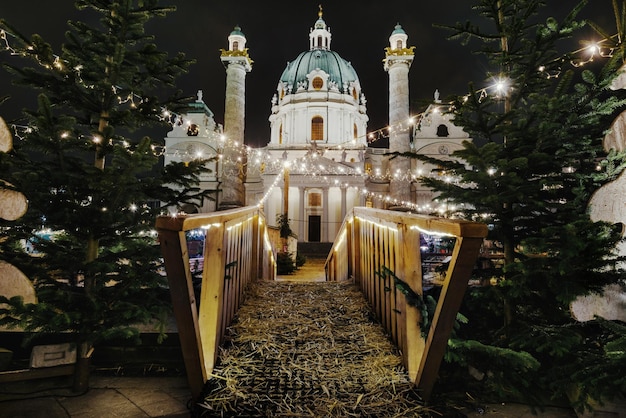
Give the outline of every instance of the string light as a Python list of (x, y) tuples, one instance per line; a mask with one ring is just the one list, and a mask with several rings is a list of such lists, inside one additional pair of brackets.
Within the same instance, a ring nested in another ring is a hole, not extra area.
[[(241, 169), (245, 166), (249, 175), (273, 173), (277, 173), (276, 178), (258, 204), (262, 205), (283, 178), (285, 168), (283, 159), (273, 157), (267, 150), (261, 150), (227, 139), (222, 132), (204, 131), (204, 137), (208, 137), (218, 143), (216, 153), (206, 159), (216, 159), (223, 164), (237, 164)], [(350, 183), (328, 178), (334, 175), (358, 177), (375, 182), (388, 181), (391, 177), (395, 179), (415, 181), (424, 175), (419, 169), (416, 173), (411, 170), (381, 173), (380, 168), (365, 172), (359, 167), (352, 168), (336, 167), (331, 168), (313, 162), (319, 155), (314, 154), (294, 160), (289, 168), (291, 172), (309, 177), (319, 182), (349, 188)], [(450, 111), (452, 104), (430, 105), (425, 112), (415, 115), (400, 123), (371, 131), (345, 142), (326, 147), (322, 150), (362, 149), (397, 132), (404, 132), (414, 126), (427, 125), (430, 121), (430, 114), (446, 113)], [(595, 57), (612, 57), (616, 48), (606, 44), (618, 35), (614, 35), (601, 41), (591, 42), (581, 48), (538, 68), (539, 72), (550, 78), (558, 77), (562, 71), (561, 65), (568, 63), (575, 67), (580, 67), (593, 61)], [(43, 67), (61, 72), (73, 71), (79, 81), (87, 88), (93, 88), (82, 81), (81, 74), (83, 67), (79, 64), (68, 70), (67, 63), (57, 55), (52, 54), (52, 63), (41, 62), (33, 52), (34, 46), (24, 41), (24, 49), (20, 49), (11, 44), (9, 38), (18, 38), (6, 30), (0, 30), (0, 44), (9, 55), (34, 56)], [(355, 187), (360, 194), (370, 200), (379, 200), (408, 208), (420, 212), (430, 212), (437, 209), (429, 205), (420, 206), (413, 203), (393, 200), (388, 196), (369, 192), (366, 188)], [(475, 91), (480, 101), (489, 96), (492, 90), (497, 98), (510, 92), (511, 81), (503, 76), (494, 80), (493, 85)], [(203, 158), (203, 153), (198, 151), (167, 150), (165, 146), (152, 144), (151, 148), (154, 155), (176, 157), (184, 160)], [(119, 86), (112, 86), (112, 91), (116, 96), (119, 104), (127, 104), (134, 109), (147, 101), (132, 91), (124, 94), (125, 89)], [(191, 120), (185, 120), (183, 116), (163, 107), (158, 119), (172, 126), (191, 125)], [(31, 127), (20, 125), (10, 125), (16, 139), (23, 140), (35, 130)], [(120, 140), (119, 145), (132, 152), (130, 143)], [(94, 135), (91, 139), (94, 143), (100, 143), (103, 139)], [(69, 138), (70, 132), (62, 132), (61, 138)], [(495, 169), (489, 169), (489, 175), (495, 174)], [(470, 96), (464, 96), (462, 100), (467, 100)], [(576, 55), (577, 59), (567, 59)], [(251, 160), (255, 164), (247, 164)], [(235, 151), (226, 153), (225, 150)]]

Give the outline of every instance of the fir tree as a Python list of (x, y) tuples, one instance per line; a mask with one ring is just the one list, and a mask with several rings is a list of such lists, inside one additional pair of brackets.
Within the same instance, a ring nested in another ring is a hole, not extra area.
[[(205, 160), (196, 160), (188, 164), (174, 163), (163, 168), (159, 158), (163, 145), (139, 134), (143, 128), (158, 125), (163, 107), (181, 110), (185, 101), (173, 82), (193, 63), (181, 54), (171, 57), (158, 49), (153, 37), (145, 32), (145, 26), (152, 19), (165, 16), (175, 8), (160, 6), (157, 0), (77, 0), (75, 5), (85, 13), (85, 21), (71, 21), (60, 54), (54, 54), (52, 48), (37, 34), (28, 39), (3, 20), (0, 25), (10, 36), (13, 48), (34, 64), (6, 66), (17, 83), (40, 92), (36, 108), (25, 111), (25, 123), (29, 126), (11, 154), (0, 155), (0, 164), (5, 178), (29, 199), (29, 212), (16, 224), (7, 225), (0, 256), (9, 259), (31, 279), (36, 289), (38, 304), (24, 304), (17, 298), (10, 301), (10, 307), (2, 310), (2, 322), (17, 324), (30, 333), (71, 333), (76, 339), (79, 357), (74, 389), (85, 390), (88, 374), (88, 360), (93, 349), (101, 341), (112, 338), (137, 338), (137, 324), (163, 319), (169, 308), (169, 297), (159, 261), (160, 253), (155, 236), (151, 234), (156, 216), (166, 207), (199, 202), (208, 196), (197, 188), (200, 174), (206, 172)], [(51, 230), (50, 239), (42, 237), (41, 230)], [(36, 255), (25, 251), (31, 244), (35, 246)]]
[[(503, 244), (505, 265), (499, 284), (476, 291), (468, 303), (473, 313), (472, 325), (477, 327), (466, 335), (505, 348), (531, 353), (541, 364), (538, 374), (525, 376), (535, 382), (524, 390), (525, 394), (540, 396), (550, 388), (555, 396), (564, 394), (574, 383), (587, 388), (586, 382), (571, 381), (562, 372), (585, 352), (583, 342), (588, 341), (586, 328), (572, 320), (568, 307), (576, 296), (601, 289), (624, 278), (613, 249), (620, 238), (620, 228), (601, 222), (591, 222), (586, 208), (592, 193), (619, 174), (625, 165), (624, 154), (604, 151), (601, 140), (613, 119), (626, 105), (625, 100), (609, 90), (610, 83), (621, 63), (621, 54), (616, 51), (603, 68), (592, 66), (571, 67), (568, 62), (577, 58), (562, 55), (573, 34), (585, 25), (575, 18), (587, 2), (581, 3), (561, 21), (551, 18), (542, 21), (539, 17), (545, 2), (534, 0), (479, 0), (474, 9), (496, 29), (490, 32), (470, 23), (454, 25), (452, 38), (479, 43), (479, 51), (494, 70), (489, 78), (499, 89), (477, 89), (471, 83), (468, 95), (455, 99), (452, 108), (454, 123), (463, 128), (475, 139), (453, 154), (457, 161), (443, 161), (418, 155), (414, 157), (441, 167), (457, 179), (452, 184), (437, 178), (423, 178), (422, 183), (439, 192), (439, 197), (461, 208), (455, 215), (491, 224), (490, 238)], [(622, 383), (603, 387), (603, 395), (610, 396), (624, 389)], [(603, 345), (598, 333), (594, 334), (594, 343)], [(488, 324), (496, 328), (480, 330), (480, 324)], [(494, 316), (500, 319), (499, 325), (491, 321)]]

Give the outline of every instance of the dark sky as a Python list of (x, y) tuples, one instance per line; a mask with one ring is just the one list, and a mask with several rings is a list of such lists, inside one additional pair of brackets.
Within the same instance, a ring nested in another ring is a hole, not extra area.
[[(319, 0), (279, 1), (249, 1), (168, 0), (163, 3), (176, 5), (178, 10), (164, 19), (157, 19), (149, 25), (148, 32), (156, 34), (158, 47), (174, 52), (181, 51), (197, 61), (189, 73), (180, 79), (179, 86), (186, 94), (194, 95), (199, 88), (204, 92), (203, 99), (213, 112), (218, 123), (223, 123), (225, 80), (225, 71), (220, 61), (220, 48), (227, 48), (227, 37), (235, 25), (239, 25), (246, 36), (250, 55), (254, 62), (252, 72), (248, 74), (246, 84), (246, 142), (255, 145), (266, 145), (269, 135), (270, 101), (275, 91), (279, 78), (287, 63), (309, 48), (308, 34), (317, 19)], [(384, 127), (388, 119), (388, 79), (382, 63), (389, 36), (397, 22), (402, 25), (409, 37), (409, 45), (415, 46), (415, 59), (410, 72), (411, 113), (423, 111), (423, 103), (432, 99), (434, 90), (439, 89), (443, 98), (449, 95), (465, 93), (468, 81), (475, 81), (479, 87), (490, 70), (471, 53), (471, 46), (463, 46), (457, 41), (446, 40), (447, 31), (433, 26), (433, 24), (451, 24), (476, 18), (471, 9), (474, 0), (403, 1), (399, 0), (369, 1), (344, 0), (323, 3), (324, 19), (333, 34), (331, 48), (352, 64), (357, 72), (367, 101), (370, 132)], [(67, 20), (83, 19), (84, 13), (75, 11), (72, 0), (21, 0), (1, 2), (0, 15), (24, 34), (39, 33), (57, 49), (63, 39)], [(0, 74), (0, 97), (8, 93), (14, 98), (0, 107), (0, 113), (7, 121), (16, 116), (24, 106), (35, 107), (32, 103), (24, 103), (22, 90), (12, 89), (3, 70)], [(613, 32), (611, 0), (590, 0), (584, 14)], [(550, 14), (561, 15), (577, 4), (577, 0), (548, 0)], [(0, 55), (0, 60), (12, 59), (5, 53)], [(591, 39), (593, 32), (588, 30), (583, 34)]]

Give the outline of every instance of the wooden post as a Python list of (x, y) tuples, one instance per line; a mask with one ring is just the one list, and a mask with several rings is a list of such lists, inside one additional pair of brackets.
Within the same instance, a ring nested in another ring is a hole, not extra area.
[[(403, 344), (401, 348), (404, 354), (407, 371), (412, 381), (417, 378), (425, 344), (420, 330), (421, 314), (417, 307), (407, 304), (405, 296), (399, 296), (397, 302), (398, 309), (403, 317), (401, 325), (398, 330), (402, 335)], [(423, 295), (422, 282), (422, 272), (420, 248), (420, 232), (411, 228), (404, 223), (399, 226), (399, 243), (396, 276), (405, 282), (414, 293)]]
[(185, 365), (188, 383), (194, 400), (201, 396), (206, 376), (204, 372), (204, 362), (198, 321), (197, 310), (188, 258), (185, 235), (185, 231), (158, 229), (159, 237), (166, 268), (172, 302), (181, 344), (182, 353)]
[(254, 218), (252, 228), (251, 256), (250, 275), (249, 280), (257, 280), (260, 275), (259, 268), (262, 263), (262, 242), (261, 229), (260, 222), (262, 218), (258, 212)]
[(225, 243), (224, 232), (224, 224), (212, 225), (207, 231), (205, 250), (205, 268), (203, 272), (199, 322), (201, 327), (202, 347), (204, 354), (204, 360), (203, 369), (209, 372), (213, 370), (215, 364), (222, 331), (222, 312), (224, 293), (225, 261), (223, 252)]
[(426, 342), (419, 370), (420, 370), (415, 382), (424, 400), (428, 400), (431, 394), (446, 347), (451, 332), (466, 289), (470, 276), (484, 238), (468, 237), (469, 238), (457, 237), (450, 264), (446, 276)]
[(354, 268), (353, 272), (354, 282), (358, 284), (363, 292), (362, 267), (362, 250), (361, 246), (362, 242), (361, 231), (361, 222), (360, 220), (353, 211), (353, 225), (352, 229), (353, 241), (353, 246), (352, 246), (354, 254), (353, 257)]

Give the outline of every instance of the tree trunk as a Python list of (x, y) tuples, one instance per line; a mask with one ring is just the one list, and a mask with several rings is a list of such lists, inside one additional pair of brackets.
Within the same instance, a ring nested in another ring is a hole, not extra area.
[(73, 391), (77, 393), (83, 393), (87, 391), (89, 387), (91, 357), (94, 349), (90, 343), (86, 342), (82, 342), (78, 344), (76, 364), (73, 380)]

